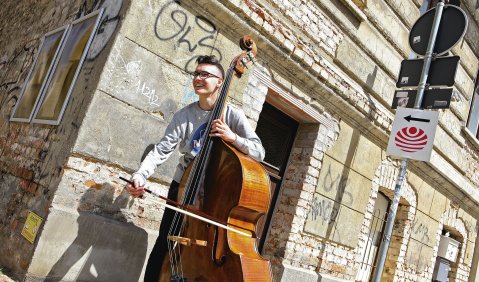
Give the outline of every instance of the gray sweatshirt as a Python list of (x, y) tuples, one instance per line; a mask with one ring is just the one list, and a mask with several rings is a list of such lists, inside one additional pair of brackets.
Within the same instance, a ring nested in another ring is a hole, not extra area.
[[(175, 113), (172, 120), (166, 129), (163, 137), (146, 156), (137, 172), (132, 175), (132, 179), (137, 179), (142, 187), (145, 185), (148, 178), (153, 174), (156, 167), (166, 161), (178, 145), (179, 151), (181, 155), (173, 180), (179, 183), (185, 170), (188, 165), (200, 151), (205, 136), (205, 132), (211, 112), (203, 110), (199, 107), (198, 102), (194, 102), (181, 109)], [(237, 136), (236, 140), (232, 143), (235, 148), (242, 152), (259, 161), (263, 160), (265, 155), (265, 151), (259, 138), (253, 130), (245, 116), (243, 111), (227, 103), (224, 115), (224, 121)]]

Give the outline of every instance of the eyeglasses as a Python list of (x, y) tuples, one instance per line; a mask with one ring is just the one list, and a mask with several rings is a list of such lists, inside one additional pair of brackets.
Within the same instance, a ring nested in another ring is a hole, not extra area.
[(189, 74), (193, 77), (193, 79), (197, 77), (202, 80), (207, 78), (212, 77), (220, 78), (219, 76), (212, 74), (206, 71), (202, 71), (198, 72), (196, 71)]

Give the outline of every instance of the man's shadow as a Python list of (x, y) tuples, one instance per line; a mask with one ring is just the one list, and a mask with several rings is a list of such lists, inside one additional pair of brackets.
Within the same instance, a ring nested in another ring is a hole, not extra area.
[[(121, 210), (127, 207), (130, 201), (129, 195), (125, 190), (113, 200), (115, 187), (106, 182), (100, 189), (89, 188), (81, 199), (78, 209), (79, 215), (78, 220), (78, 233), (76, 238), (53, 266), (44, 281), (139, 281), (146, 256), (148, 240), (147, 232), (131, 223), (126, 223), (127, 221)], [(65, 276), (74, 267), (76, 274)]]

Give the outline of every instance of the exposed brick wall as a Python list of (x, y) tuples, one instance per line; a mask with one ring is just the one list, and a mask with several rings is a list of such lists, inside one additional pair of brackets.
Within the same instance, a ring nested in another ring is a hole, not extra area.
[[(265, 100), (268, 91), (268, 87), (261, 82), (258, 78), (253, 75), (252, 74), (249, 78), (247, 86), (243, 94), (243, 99), (242, 108), (246, 116), (254, 128), (255, 128)], [(262, 67), (257, 64), (256, 67)]]
[[(386, 130), (392, 125), (392, 116), (386, 108), (372, 99), (364, 90), (361, 86), (352, 80), (342, 71), (325, 59), (320, 48), (313, 44), (309, 44), (307, 40), (307, 36), (296, 30), (267, 9), (267, 8), (251, 1), (228, 1), (224, 4), (239, 12), (240, 16), (249, 20), (253, 26), (257, 26), (262, 31), (262, 35), (276, 43), (285, 51), (292, 60), (297, 61), (303, 66), (304, 70), (316, 77), (324, 84), (332, 89), (338, 95), (357, 109), (363, 114), (368, 117), (379, 127)], [(324, 29), (320, 32), (325, 32), (331, 36), (321, 41), (320, 45), (326, 45), (328, 40), (338, 43), (343, 39), (343, 35), (335, 25), (323, 14), (319, 11), (317, 6), (312, 4), (311, 1), (306, 1), (310, 4), (304, 4), (305, 7), (309, 7), (323, 19)], [(302, 5), (300, 0), (293, 2), (288, 6), (291, 11), (287, 14), (300, 13), (305, 13), (295, 8)], [(296, 23), (290, 25), (297, 25), (306, 27), (308, 26), (305, 22)], [(305, 17), (296, 15), (301, 22)], [(278, 9), (286, 9), (278, 4)]]
[[(401, 197), (396, 216), (387, 256), (384, 267), (383, 278), (386, 281), (404, 281), (406, 273), (405, 257), (410, 235), (411, 223), (414, 218), (417, 202), (415, 193), (411, 186), (405, 181), (401, 189)], [(399, 170), (399, 163), (386, 158), (378, 168), (375, 173), (375, 178), (374, 178), (368, 205), (366, 210), (357, 248), (354, 250), (355, 260), (355, 268), (358, 269), (361, 265), (362, 255), (367, 247), (367, 240), (371, 227), (372, 220), (374, 212), (374, 204), (377, 198), (378, 190), (391, 199), (393, 198), (396, 180)]]
[[(341, 30), (337, 28), (333, 22), (319, 9), (317, 5), (310, 1), (302, 1), (292, 0), (280, 1), (276, 0), (271, 2), (276, 11), (270, 11), (267, 6), (259, 1), (245, 1), (244, 3), (257, 14), (257, 23), (263, 22), (263, 26), (269, 25), (277, 37), (284, 37), (284, 39), (289, 41), (298, 48), (297, 52), (300, 54), (299, 49), (310, 54), (316, 53), (318, 55), (320, 49), (333, 56), (339, 43), (343, 37)], [(287, 27), (279, 21), (277, 10), (290, 21)], [(297, 35), (299, 31), (304, 31), (307, 38), (302, 38)]]
[(449, 274), (450, 281), (455, 281), (464, 282), (468, 281), (469, 275), (471, 269), (471, 265), (466, 263), (465, 262), (466, 245), (468, 241), (468, 233), (462, 220), (458, 218), (458, 208), (451, 207), (442, 215), (441, 220), (441, 224), (438, 230), (437, 243), (437, 247), (439, 246), (440, 238), (443, 230), (452, 231), (459, 233), (461, 238), (454, 238), (461, 243), (459, 249), (458, 256), (455, 262), (451, 263), (451, 270)]
[(21, 237), (20, 233), (26, 218), (28, 210), (32, 210), (44, 218), (48, 212), (49, 203), (51, 195), (46, 187), (40, 185), (39, 181), (48, 149), (56, 135), (53, 126), (41, 126), (8, 121), (32, 63), (42, 36), (47, 32), (63, 25), (74, 18), (80, 7), (79, 3), (57, 3), (50, 1), (6, 1), (3, 5), (0, 15), (2, 28), (0, 43), (1, 49), (0, 76), (0, 180), (0, 189), (4, 196), (0, 208), (0, 239), (3, 243), (0, 247), (0, 264), (16, 272), (22, 272), (26, 271), (33, 248), (31, 244)]
[[(158, 230), (163, 213), (164, 207), (158, 204), (155, 197), (146, 194), (145, 199), (140, 201), (132, 199), (124, 189), (125, 183), (117, 177), (120, 176), (129, 177), (129, 173), (118, 167), (91, 159), (87, 159), (81, 156), (71, 156), (67, 161), (64, 168), (64, 176), (60, 185), (64, 189), (60, 189), (53, 200), (53, 205), (58, 207), (67, 208), (73, 211), (93, 213), (122, 222), (130, 222), (147, 230)], [(150, 181), (148, 185), (148, 189), (155, 191), (166, 197), (168, 189), (167, 186)]]
[(468, 147), (467, 145), (463, 150), (467, 161), (468, 167), (467, 172), (466, 170), (467, 175), (476, 186), (479, 186), (479, 154), (477, 149), (474, 149), (477, 147), (470, 143)]
[(304, 227), (317, 182), (325, 150), (332, 144), (332, 140), (336, 139), (339, 130), (337, 126), (335, 132), (319, 124), (301, 124), (298, 129), (297, 136), (291, 152), (290, 160), (283, 179), (281, 191), (274, 215), (272, 219), (270, 233), (265, 246), (265, 253), (273, 263), (275, 275), (280, 278), (283, 263), (295, 267), (327, 273), (333, 273), (346, 278), (351, 275), (348, 261), (352, 259), (351, 255), (342, 247), (330, 242), (326, 242), (321, 239), (303, 232)]
[(406, 274), (410, 275), (410, 272), (406, 271), (407, 266), (405, 259), (411, 232), (411, 222), (414, 220), (415, 210), (410, 204), (399, 204), (390, 244), (388, 251), (387, 260), (385, 264), (385, 272), (382, 278), (388, 281), (402, 281), (406, 278)]

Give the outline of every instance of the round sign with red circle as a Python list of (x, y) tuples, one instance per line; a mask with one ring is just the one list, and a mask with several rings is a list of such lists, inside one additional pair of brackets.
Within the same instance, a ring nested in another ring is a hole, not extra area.
[(395, 137), (395, 143), (397, 147), (401, 150), (405, 152), (415, 152), (424, 149), (427, 143), (427, 136), (423, 130), (416, 127), (413, 126), (409, 127), (405, 127), (398, 131)]

